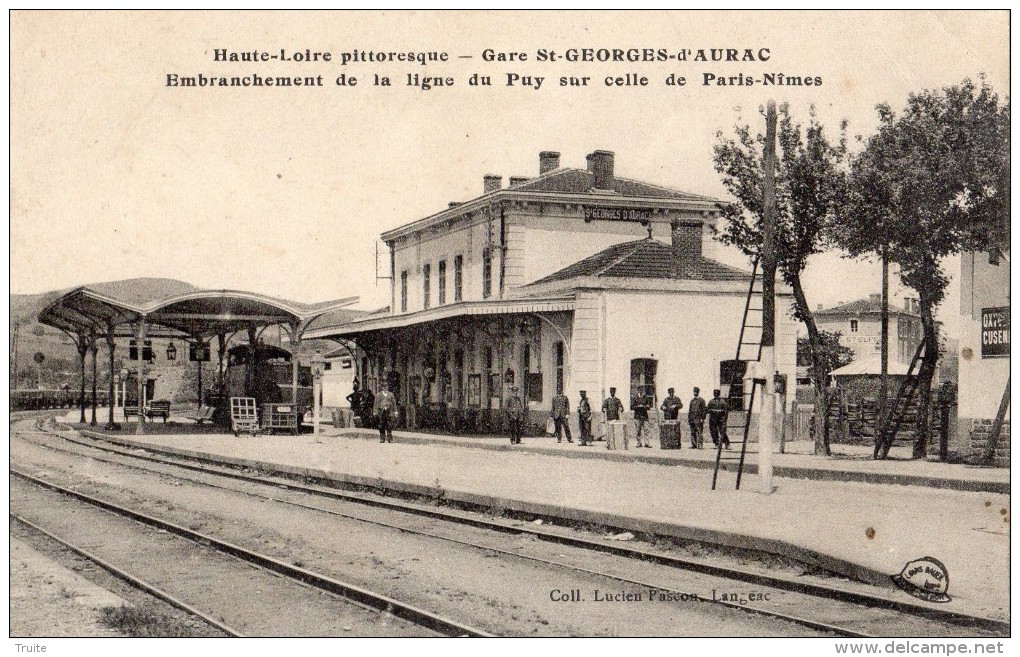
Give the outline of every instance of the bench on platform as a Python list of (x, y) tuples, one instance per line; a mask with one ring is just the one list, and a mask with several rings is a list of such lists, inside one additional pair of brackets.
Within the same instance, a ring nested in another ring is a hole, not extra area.
[(146, 405), (144, 413), (145, 413), (145, 417), (151, 420), (156, 417), (162, 417), (165, 424), (168, 419), (170, 414), (170, 401), (166, 400), (155, 400)]
[(183, 415), (183, 417), (193, 420), (197, 425), (201, 426), (206, 421), (211, 421), (217, 407), (209, 406), (200, 406), (197, 411)]
[(129, 417), (135, 416), (139, 416), (139, 407), (136, 405), (124, 405), (123, 409), (125, 420)]

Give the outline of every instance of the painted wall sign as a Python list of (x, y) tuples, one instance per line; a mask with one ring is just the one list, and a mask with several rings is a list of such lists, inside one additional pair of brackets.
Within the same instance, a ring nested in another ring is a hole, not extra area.
[(983, 308), (981, 312), (981, 358), (1010, 357), (1010, 307)]
[(586, 206), (583, 208), (584, 214), (584, 221), (589, 222), (596, 220), (615, 221), (632, 221), (639, 222), (651, 220), (652, 214), (652, 209), (595, 206)]

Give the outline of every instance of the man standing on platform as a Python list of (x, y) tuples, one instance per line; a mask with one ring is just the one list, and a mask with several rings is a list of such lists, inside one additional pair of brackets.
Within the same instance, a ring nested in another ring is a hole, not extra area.
[(726, 432), (726, 427), (728, 411), (727, 402), (719, 396), (722, 394), (718, 388), (713, 391), (713, 399), (707, 403), (707, 411), (709, 418), (709, 425), (711, 437), (714, 445), (717, 447), (721, 444), (728, 449), (730, 444)]
[(394, 394), (389, 390), (389, 386), (384, 384), (384, 386), (375, 400), (375, 411), (381, 443), (389, 442), (393, 443), (392, 426), (397, 414), (397, 404)]
[(637, 447), (651, 447), (650, 441), (647, 437), (642, 443), (642, 436), (649, 420), (648, 411), (651, 404), (647, 399), (639, 394), (633, 396), (631, 406), (636, 424), (636, 435)]
[(660, 408), (664, 414), (664, 420), (677, 420), (679, 412), (683, 406), (681, 399), (674, 394), (674, 388), (668, 388), (668, 395), (664, 400)]
[[(619, 420), (620, 416), (624, 409), (622, 402), (616, 396), (616, 387), (610, 387), (610, 396), (604, 400), (602, 407), (602, 411), (605, 417), (606, 423)], [(608, 432), (608, 425), (605, 430)]]
[(511, 392), (506, 401), (506, 408), (508, 419), (511, 444), (521, 444), (523, 429), (525, 412), (523, 403), (519, 395), (519, 387), (515, 385), (511, 387)]
[(568, 443), (573, 443), (569, 423), (569, 400), (565, 394), (561, 390), (552, 398), (551, 412), (551, 416), (554, 422), (554, 433), (557, 438), (557, 442), (561, 444), (564, 433)]
[(580, 446), (588, 446), (592, 443), (591, 422), (592, 413), (589, 401), (585, 390), (580, 390), (580, 400), (578, 405), (578, 409), (580, 433)]
[(704, 421), (707, 414), (707, 406), (705, 400), (699, 396), (700, 390), (698, 387), (693, 387), (693, 397), (689, 405), (688, 420), (691, 431), (691, 447), (697, 449), (701, 449), (703, 445), (703, 435)]

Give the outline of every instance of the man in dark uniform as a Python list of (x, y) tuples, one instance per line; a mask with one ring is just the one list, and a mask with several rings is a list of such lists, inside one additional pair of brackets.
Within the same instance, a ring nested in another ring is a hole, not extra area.
[(510, 395), (507, 397), (505, 409), (507, 413), (511, 444), (521, 444), (524, 421), (524, 408), (523, 403), (519, 395), (519, 386), (512, 386)]
[(707, 406), (705, 400), (699, 396), (700, 390), (698, 387), (693, 387), (693, 397), (689, 405), (688, 418), (689, 426), (691, 430), (691, 444), (692, 448), (700, 449), (703, 445), (703, 435), (704, 421), (707, 414)]
[(708, 402), (707, 409), (709, 420), (709, 428), (713, 444), (717, 447), (721, 444), (728, 449), (730, 444), (726, 432), (726, 428), (728, 409), (726, 401), (720, 397), (721, 393), (718, 388), (713, 391), (713, 399)]
[(362, 409), (361, 407), (362, 426), (370, 428), (374, 426), (374, 417), (375, 396), (370, 388), (367, 385), (362, 389), (361, 398)]
[(589, 401), (585, 390), (580, 390), (580, 400), (578, 406), (578, 410), (580, 433), (580, 446), (588, 446), (592, 443), (591, 422), (592, 413)]
[(363, 426), (361, 420), (362, 406), (362, 402), (361, 400), (362, 394), (359, 388), (359, 383), (356, 376), (353, 382), (353, 390), (346, 398), (350, 406), (352, 413), (358, 420), (358, 426)]
[(564, 434), (568, 443), (573, 443), (571, 432), (569, 425), (569, 399), (560, 391), (553, 397), (551, 407), (551, 417), (554, 422), (554, 434), (556, 435), (558, 443), (562, 442)]
[(664, 414), (664, 420), (677, 420), (679, 411), (682, 409), (683, 405), (681, 399), (674, 394), (674, 388), (668, 388), (668, 396), (667, 396), (660, 407)]
[(638, 394), (633, 397), (631, 406), (636, 424), (636, 435), (637, 447), (651, 447), (650, 441), (647, 437), (642, 443), (642, 437), (649, 420), (648, 411), (651, 404), (646, 398)]

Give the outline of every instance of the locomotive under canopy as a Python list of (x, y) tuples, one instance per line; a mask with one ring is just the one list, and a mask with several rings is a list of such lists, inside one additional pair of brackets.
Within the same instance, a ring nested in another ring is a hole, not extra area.
[[(224, 380), (226, 397), (254, 397), (260, 409), (264, 403), (293, 403), (292, 394), (292, 353), (278, 346), (256, 343), (253, 361), (251, 347), (247, 344), (238, 345), (228, 349)], [(312, 406), (312, 375), (310, 366), (298, 366), (297, 405), (307, 408)]]

